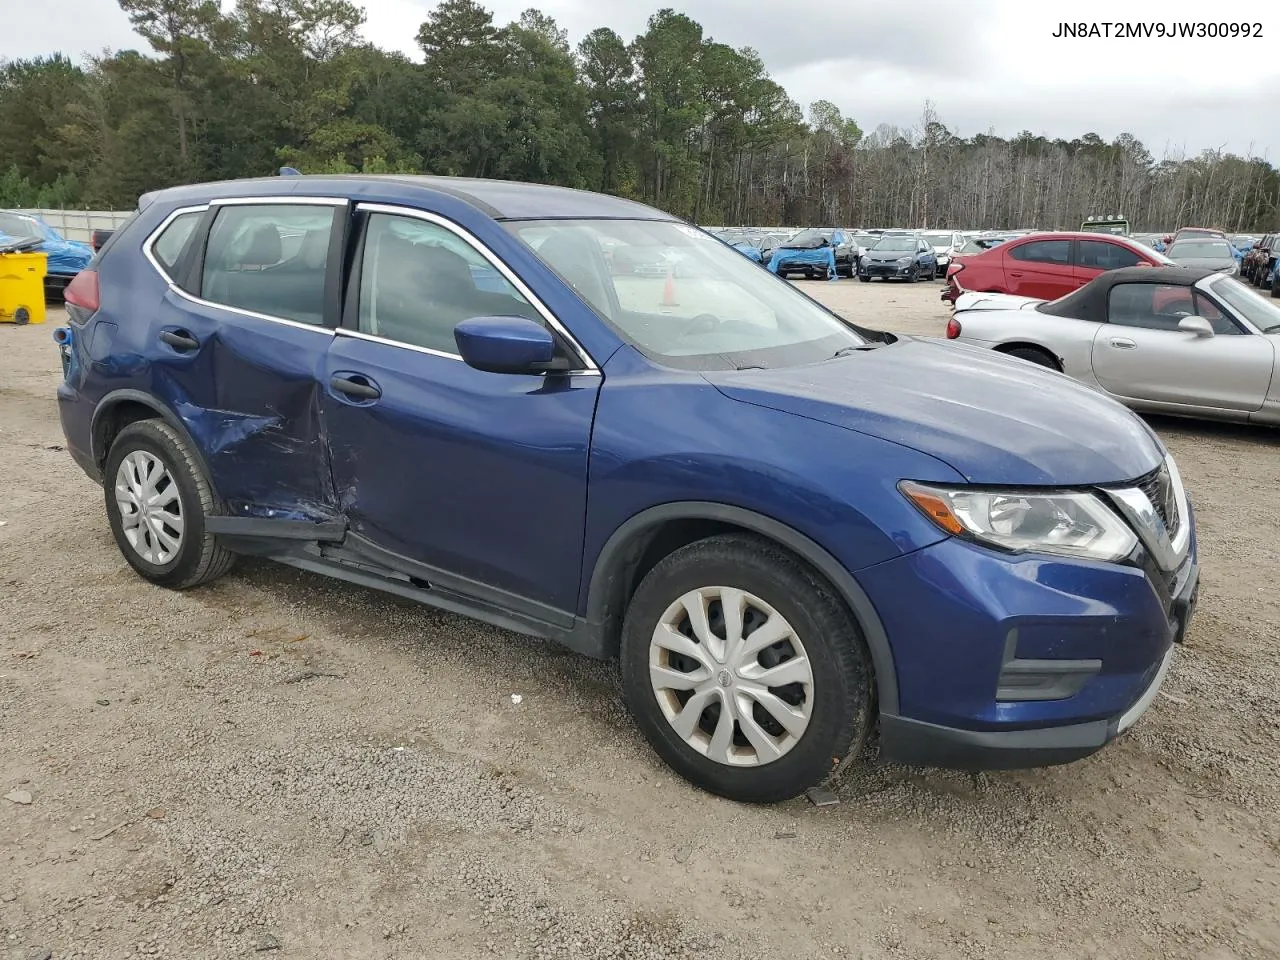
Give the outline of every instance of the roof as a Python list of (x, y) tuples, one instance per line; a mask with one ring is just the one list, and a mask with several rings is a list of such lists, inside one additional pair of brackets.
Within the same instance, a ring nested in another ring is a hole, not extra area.
[(358, 200), (371, 193), (406, 201), (421, 198), (426, 191), (449, 196), (467, 203), (493, 219), (549, 219), (556, 218), (678, 220), (656, 208), (613, 196), (557, 186), (509, 181), (435, 176), (354, 174), (350, 175), (293, 175), (213, 182), (173, 188), (145, 197), (144, 203), (156, 199), (200, 201), (228, 197), (281, 194), (348, 195)]
[(1140, 266), (1115, 269), (1104, 272), (1079, 289), (1056, 300), (1034, 307), (1038, 312), (1064, 317), (1099, 322), (1106, 322), (1108, 295), (1114, 286), (1124, 283), (1148, 283), (1189, 287), (1214, 274), (1216, 270), (1170, 266), (1145, 267)]

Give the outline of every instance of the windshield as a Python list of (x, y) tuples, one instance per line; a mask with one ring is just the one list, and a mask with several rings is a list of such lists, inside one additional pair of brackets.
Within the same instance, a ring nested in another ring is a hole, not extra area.
[(1220, 275), (1210, 280), (1212, 292), (1223, 300), (1229, 306), (1264, 333), (1280, 333), (1280, 307), (1270, 299), (1260, 295), (1254, 290), (1235, 279)]
[(658, 362), (687, 369), (723, 369), (792, 366), (829, 359), (840, 349), (867, 343), (856, 329), (755, 263), (685, 224), (666, 221), (603, 220), (510, 221), (503, 225), (561, 276), (621, 337)]
[(923, 235), (925, 240), (932, 246), (937, 247), (946, 247), (951, 245), (953, 241), (953, 236), (949, 233), (927, 233)]
[(788, 241), (788, 245), (805, 246), (816, 246), (820, 245), (822, 241), (830, 239), (830, 233), (817, 230), (805, 230), (796, 234)]
[(44, 239), (45, 235), (38, 222), (32, 218), (6, 213), (0, 213), (0, 234), (19, 240), (32, 239)]
[(897, 236), (883, 236), (872, 249), (879, 252), (914, 252), (916, 248), (916, 238), (909, 236)]
[(1234, 259), (1230, 246), (1225, 241), (1217, 240), (1184, 240), (1173, 243), (1166, 253), (1172, 258)]

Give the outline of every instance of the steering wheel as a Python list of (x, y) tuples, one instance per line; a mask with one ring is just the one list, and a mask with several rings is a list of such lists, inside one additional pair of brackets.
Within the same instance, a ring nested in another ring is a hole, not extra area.
[(687, 323), (677, 339), (681, 340), (689, 336), (711, 333), (725, 321), (712, 313), (702, 313), (691, 318)]

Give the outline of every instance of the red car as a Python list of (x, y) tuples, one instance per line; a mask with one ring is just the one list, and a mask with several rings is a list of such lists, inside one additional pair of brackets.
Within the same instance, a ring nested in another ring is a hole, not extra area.
[(1003, 293), (1047, 300), (1054, 300), (1084, 285), (1106, 270), (1143, 265), (1172, 265), (1167, 257), (1126, 237), (1087, 232), (1048, 232), (1030, 234), (1003, 243), (983, 252), (956, 259), (948, 268), (946, 288), (942, 291), (942, 299), (953, 303), (962, 291)]

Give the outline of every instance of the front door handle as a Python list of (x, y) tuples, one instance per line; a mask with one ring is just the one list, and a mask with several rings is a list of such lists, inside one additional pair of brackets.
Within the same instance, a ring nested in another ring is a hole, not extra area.
[(350, 375), (336, 375), (331, 378), (330, 385), (333, 390), (355, 399), (366, 401), (376, 400), (380, 398), (381, 392), (379, 388), (366, 378), (357, 374)]
[(1136, 344), (1134, 340), (1127, 338), (1121, 338), (1118, 337), (1109, 339), (1110, 345), (1115, 348), (1120, 349), (1132, 349), (1136, 348)]
[(180, 352), (190, 352), (199, 348), (200, 342), (187, 331), (179, 329), (177, 330), (165, 330), (159, 335), (162, 341)]
[(1023, 276), (1023, 272), (1017, 271), (1011, 271), (1009, 276), (1016, 278), (1020, 278)]

